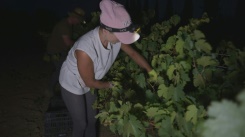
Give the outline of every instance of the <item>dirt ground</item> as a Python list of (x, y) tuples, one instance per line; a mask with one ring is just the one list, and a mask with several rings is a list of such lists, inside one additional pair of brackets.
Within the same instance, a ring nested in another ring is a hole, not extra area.
[[(0, 58), (0, 61), (2, 64), (0, 68), (0, 109), (0, 137), (44, 137), (45, 129), (45, 115), (48, 109), (50, 101), (50, 97), (46, 92), (47, 83), (48, 79), (51, 74), (51, 66), (48, 64), (42, 61), (42, 53), (39, 48), (35, 47), (29, 48), (20, 48), (22, 47), (12, 50), (8, 49), (4, 50), (3, 57)], [(100, 126), (99, 137), (118, 137), (110, 131), (107, 127)]]

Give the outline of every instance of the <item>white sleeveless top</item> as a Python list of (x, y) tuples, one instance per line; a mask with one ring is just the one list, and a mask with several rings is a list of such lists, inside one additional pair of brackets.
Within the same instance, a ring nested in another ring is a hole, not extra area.
[(108, 43), (107, 49), (105, 49), (100, 40), (99, 35), (99, 27), (94, 28), (96, 29), (90, 31), (78, 39), (77, 41), (70, 50), (66, 59), (63, 64), (60, 72), (59, 81), (62, 87), (74, 94), (81, 95), (86, 93), (91, 89), (85, 85), (79, 74), (77, 66), (77, 60), (75, 57), (75, 50), (81, 50), (87, 53), (93, 62), (94, 67), (95, 79), (98, 80), (102, 79), (104, 76), (108, 71), (112, 65), (116, 58), (119, 52), (121, 47), (121, 43), (119, 42), (115, 44)]

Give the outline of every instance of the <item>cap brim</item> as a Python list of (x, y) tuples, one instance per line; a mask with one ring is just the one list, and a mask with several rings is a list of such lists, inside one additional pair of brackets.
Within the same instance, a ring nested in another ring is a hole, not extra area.
[(131, 44), (138, 40), (140, 37), (140, 35), (139, 34), (135, 32), (136, 33), (126, 32), (120, 32), (118, 33), (114, 32), (115, 35), (121, 43), (126, 44)]

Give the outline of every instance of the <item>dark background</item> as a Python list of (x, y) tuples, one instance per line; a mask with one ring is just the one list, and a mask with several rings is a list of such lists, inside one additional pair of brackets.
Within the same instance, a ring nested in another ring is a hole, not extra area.
[[(45, 43), (38, 33), (41, 31), (49, 33), (56, 22), (67, 15), (67, 13), (75, 7), (80, 7), (84, 9), (86, 13), (86, 18), (89, 19), (91, 14), (90, 13), (94, 11), (99, 11), (99, 4), (100, 0), (1, 0), (0, 5), (0, 31), (1, 51), (5, 51), (1, 53), (1, 60), (4, 67), (4, 62), (8, 62), (8, 59), (12, 59), (16, 58), (15, 54), (18, 53), (19, 56), (23, 56), (41, 54), (45, 51)], [(244, 48), (244, 40), (243, 36), (245, 31), (244, 26), (244, 11), (245, 7), (243, 0), (204, 0), (203, 10), (208, 13), (211, 20), (211, 22), (204, 27), (203, 30), (210, 42), (215, 44), (222, 39), (231, 40), (240, 48)], [(146, 4), (142, 9), (137, 1), (138, 0), (116, 0), (124, 4), (132, 16), (132, 18), (140, 16), (140, 10), (147, 10), (150, 4)], [(193, 10), (192, 0), (186, 0), (183, 11), (180, 13), (183, 20), (187, 20), (193, 17)], [(163, 19), (168, 19), (173, 13), (171, 2), (168, 2), (166, 9), (166, 15)], [(156, 7), (154, 7), (156, 11), (160, 10)]]

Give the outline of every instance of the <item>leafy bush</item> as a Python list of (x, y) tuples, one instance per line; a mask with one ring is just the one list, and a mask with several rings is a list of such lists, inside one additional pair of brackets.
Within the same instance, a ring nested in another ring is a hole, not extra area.
[[(244, 82), (244, 56), (244, 51), (239, 50), (232, 46), (224, 46), (217, 49), (213, 49), (206, 39), (204, 33), (197, 28), (201, 25), (209, 22), (208, 16), (204, 14), (203, 18), (199, 19), (190, 19), (190, 23), (185, 26), (181, 26), (177, 29), (176, 33), (168, 37), (165, 42), (165, 37), (179, 24), (180, 20), (179, 16), (174, 16), (167, 21), (161, 23), (157, 23), (152, 26), (150, 34), (142, 38), (132, 46), (142, 54), (151, 64), (158, 74), (158, 79), (156, 83), (149, 82), (147, 73), (143, 72), (136, 63), (123, 53), (120, 53), (118, 58), (105, 78), (105, 80), (111, 80), (118, 81), (121, 85), (122, 89), (108, 90), (99, 90), (99, 97), (94, 106), (101, 111), (97, 116), (104, 125), (110, 127), (111, 131), (123, 136), (148, 137), (154, 136), (175, 137), (192, 137), (199, 136), (197, 129), (197, 125), (202, 122), (208, 117), (205, 109), (206, 103), (212, 100), (220, 99), (227, 89), (235, 89), (233, 85), (229, 84), (230, 80), (240, 86), (241, 82)], [(223, 56), (219, 49), (224, 49), (229, 56)], [(207, 96), (210, 100), (205, 100), (201, 100), (203, 96)], [(238, 81), (238, 76), (241, 78)]]
[(200, 129), (200, 134), (204, 137), (244, 137), (245, 135), (245, 129), (244, 131), (245, 123), (245, 90), (243, 90), (237, 97), (237, 102), (231, 101), (224, 99), (220, 102), (214, 101), (208, 108), (208, 109), (207, 113), (209, 118), (203, 123)]

